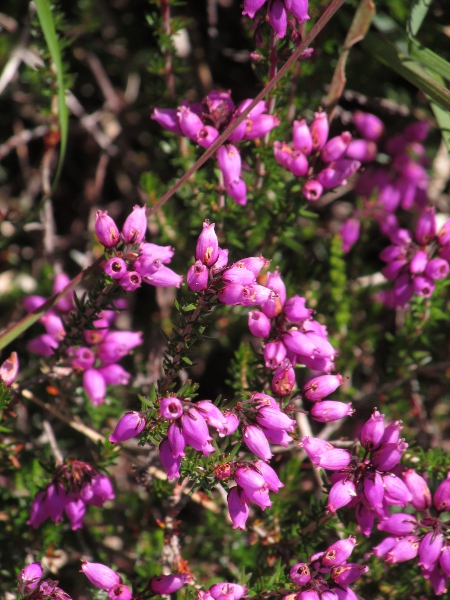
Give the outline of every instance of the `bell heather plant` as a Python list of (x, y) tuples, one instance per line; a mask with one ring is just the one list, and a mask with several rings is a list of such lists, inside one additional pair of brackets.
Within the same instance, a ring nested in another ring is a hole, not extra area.
[(155, 596), (203, 600), (236, 600), (259, 597), (280, 600), (342, 600), (446, 596), (450, 574), (448, 403), (448, 281), (450, 257), (448, 94), (449, 51), (435, 32), (440, 3), (406, 9), (399, 0), (377, 3), (361, 0), (353, 7), (343, 1), (253, 0), (184, 5), (168, 0), (137, 7), (127, 0), (98, 9), (91, 0), (68, 7), (37, 0), (22, 14), (6, 4), (3, 15), (5, 68), (0, 78), (5, 139), (0, 145), (1, 330), (0, 334), (1, 480), (0, 589), (5, 598), (69, 600), (93, 595), (112, 600), (146, 600)]

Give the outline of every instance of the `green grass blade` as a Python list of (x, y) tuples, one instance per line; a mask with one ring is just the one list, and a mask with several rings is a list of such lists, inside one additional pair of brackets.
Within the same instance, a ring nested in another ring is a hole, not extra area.
[(50, 5), (48, 0), (35, 0), (37, 14), (49, 51), (50, 55), (55, 66), (58, 92), (58, 113), (60, 132), (60, 150), (58, 168), (53, 182), (52, 189), (56, 186), (60, 176), (67, 145), (68, 131), (68, 121), (69, 115), (65, 97), (64, 72), (60, 48)]
[(402, 52), (399, 52), (395, 46), (389, 42), (374, 34), (369, 33), (366, 37), (363, 43), (364, 49), (372, 56), (376, 58), (386, 66), (392, 69), (430, 97), (431, 100), (446, 110), (450, 110), (450, 91), (440, 83), (425, 69), (408, 55)]
[(450, 63), (428, 48), (425, 47), (415, 40), (412, 40), (410, 48), (410, 53), (411, 57), (420, 62), (423, 66), (440, 75), (447, 80), (450, 81)]
[(407, 24), (407, 30), (409, 37), (414, 38), (417, 34), (425, 18), (431, 4), (433, 0), (413, 0), (413, 2), (409, 14)]

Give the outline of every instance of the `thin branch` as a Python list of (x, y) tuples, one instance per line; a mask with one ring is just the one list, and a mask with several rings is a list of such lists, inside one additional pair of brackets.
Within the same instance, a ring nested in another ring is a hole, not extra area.
[(206, 151), (160, 199), (158, 202), (149, 209), (149, 214), (153, 213), (160, 209), (191, 176), (206, 162), (227, 139), (236, 128), (245, 120), (256, 105), (262, 100), (276, 87), (279, 82), (290, 69), (298, 60), (304, 51), (318, 35), (334, 15), (345, 2), (345, 0), (333, 0), (322, 16), (274, 77), (268, 83), (249, 105), (225, 130)]

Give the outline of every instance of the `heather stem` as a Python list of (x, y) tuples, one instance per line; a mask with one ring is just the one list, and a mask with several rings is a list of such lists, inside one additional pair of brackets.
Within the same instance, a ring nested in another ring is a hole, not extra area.
[(196, 341), (191, 339), (191, 335), (196, 324), (203, 313), (209, 310), (203, 296), (199, 296), (197, 306), (191, 315), (187, 319), (187, 323), (185, 327), (180, 329), (178, 335), (180, 339), (172, 351), (169, 350), (168, 354), (165, 359), (164, 364), (165, 375), (160, 384), (160, 393), (163, 394), (167, 393), (173, 380), (181, 369), (181, 363), (186, 350)]
[[(168, 94), (171, 99), (175, 98), (175, 80), (172, 65), (172, 58), (171, 49), (168, 44), (164, 52), (165, 62), (165, 66), (164, 70), (165, 74), (165, 78)], [(170, 21), (170, 0), (161, 0), (161, 11), (164, 27), (165, 34), (170, 37), (172, 33)]]

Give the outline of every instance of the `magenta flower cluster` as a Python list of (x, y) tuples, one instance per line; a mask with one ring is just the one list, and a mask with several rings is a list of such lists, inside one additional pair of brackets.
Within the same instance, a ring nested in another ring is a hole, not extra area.
[[(32, 353), (47, 357), (52, 355), (66, 335), (64, 323), (61, 317), (70, 312), (73, 308), (73, 292), (69, 292), (55, 304), (53, 308), (46, 312), (38, 321), (45, 327), (46, 332), (29, 341), (26, 348)], [(46, 302), (46, 298), (35, 295), (24, 298), (24, 307), (29, 313), (39, 308)], [(52, 293), (54, 295), (58, 293), (69, 284), (70, 280), (66, 274), (60, 273), (55, 276)]]
[[(130, 379), (130, 374), (117, 363), (133, 349), (142, 343), (142, 334), (137, 332), (112, 330), (112, 326), (118, 314), (115, 310), (103, 310), (93, 322), (95, 329), (89, 329), (82, 332), (87, 346), (72, 346), (67, 349), (66, 356), (66, 362), (74, 374), (83, 373), (83, 387), (90, 401), (97, 406), (104, 402), (108, 385), (127, 385)], [(43, 315), (40, 319), (48, 332), (28, 342), (28, 350), (42, 356), (51, 356), (65, 337), (66, 333), (63, 321), (53, 310)], [(38, 296), (31, 296), (26, 298), (24, 304), (28, 310), (41, 305), (46, 300)], [(124, 299), (117, 299), (114, 304), (114, 308), (118, 310), (124, 308), (128, 305)]]
[[(362, 199), (363, 207), (354, 211), (353, 215), (345, 221), (340, 232), (343, 242), (343, 251), (348, 252), (360, 236), (360, 219), (369, 218), (378, 223), (382, 232), (391, 237), (395, 234), (399, 227), (398, 220), (395, 213), (398, 209), (409, 210), (415, 206), (420, 211), (428, 204), (427, 189), (429, 178), (425, 168), (429, 164), (422, 141), (427, 137), (429, 126), (425, 121), (415, 122), (407, 126), (402, 133), (384, 139), (385, 127), (381, 120), (373, 114), (356, 111), (353, 116), (353, 124), (362, 136), (369, 150), (365, 158), (373, 164), (367, 166), (359, 175), (354, 190)], [(381, 148), (383, 160), (379, 163), (374, 162)], [(361, 140), (351, 142), (361, 144)]]
[(215, 230), (215, 224), (204, 221), (203, 229), (197, 241), (195, 257), (196, 261), (189, 269), (187, 275), (187, 285), (193, 291), (216, 295), (221, 303), (232, 306), (236, 305), (253, 306), (261, 304), (276, 296), (276, 292), (267, 287), (257, 283), (257, 278), (262, 268), (268, 264), (267, 260), (262, 257), (246, 257), (228, 266), (228, 249), (219, 248), (218, 240)]
[[(107, 592), (109, 600), (130, 600), (134, 597), (131, 589), (123, 583), (122, 577), (116, 572), (102, 563), (94, 563), (83, 561), (82, 567), (82, 571), (93, 585)], [(153, 595), (167, 595), (177, 592), (190, 578), (189, 574), (175, 573), (168, 575), (158, 575), (153, 577), (149, 580), (144, 592), (149, 592)], [(141, 597), (143, 594), (135, 595)]]
[(159, 453), (162, 464), (168, 475), (169, 480), (180, 476), (179, 469), (181, 465), (181, 459), (185, 454), (185, 449), (187, 445), (202, 453), (205, 457), (216, 451), (212, 443), (212, 438), (209, 432), (208, 425), (216, 430), (219, 434), (228, 435), (228, 419), (212, 402), (205, 400), (194, 403), (171, 397), (160, 400), (160, 416), (164, 419), (168, 419), (170, 423), (167, 434), (159, 446)]
[(370, 569), (366, 566), (347, 562), (351, 555), (356, 544), (356, 538), (351, 537), (337, 541), (324, 551), (312, 555), (307, 563), (301, 562), (294, 565), (290, 571), (290, 577), (297, 587), (296, 592), (283, 597), (283, 600), (357, 600), (356, 596), (349, 586)]
[(49, 484), (37, 494), (32, 503), (29, 519), (26, 523), (37, 529), (49, 517), (55, 523), (62, 520), (64, 511), (69, 520), (73, 531), (82, 527), (87, 505), (92, 505), (102, 508), (105, 502), (115, 497), (110, 480), (89, 464), (76, 460), (70, 460), (58, 468)]
[(261, 460), (255, 461), (238, 461), (219, 466), (216, 470), (216, 477), (219, 479), (230, 478), (234, 481), (236, 485), (230, 488), (228, 495), (228, 509), (230, 518), (232, 522), (233, 529), (239, 528), (244, 530), (249, 515), (250, 507), (250, 503), (255, 504), (264, 510), (273, 504), (269, 497), (269, 491), (276, 493), (285, 485), (279, 479), (275, 471), (265, 462)]
[(448, 511), (450, 507), (450, 472), (447, 477), (439, 486), (432, 497), (427, 481), (412, 468), (403, 473), (403, 481), (410, 494), (410, 504), (415, 513), (396, 513), (386, 517), (378, 526), (378, 530), (391, 534), (374, 548), (374, 554), (379, 557), (383, 557), (389, 564), (404, 562), (418, 557), (423, 577), (428, 579), (436, 595), (440, 595), (446, 592), (446, 582), (450, 577), (450, 542), (448, 536), (450, 525), (448, 518)]
[[(96, 215), (95, 232), (101, 244), (113, 255), (106, 262), (103, 267), (106, 274), (119, 284), (126, 291), (134, 291), (140, 287), (143, 282), (157, 287), (180, 286), (183, 278), (165, 265), (171, 262), (174, 252), (170, 246), (165, 247), (144, 241), (147, 227), (146, 207), (135, 205), (131, 214), (126, 219), (120, 232), (114, 220), (108, 216), (107, 211), (97, 211)], [(120, 251), (117, 247), (121, 241), (124, 245)]]
[(197, 594), (197, 600), (239, 600), (245, 597), (247, 593), (246, 586), (227, 582), (221, 582), (213, 585), (207, 590), (199, 590)]
[(268, 0), (244, 0), (244, 6), (243, 15), (247, 15), (253, 19), (257, 11), (263, 7), (267, 3), (267, 15), (269, 22), (278, 38), (284, 38), (289, 22), (289, 17), (291, 14), (300, 25), (310, 18), (308, 14), (308, 0)]
[(312, 318), (313, 310), (306, 308), (306, 300), (301, 295), (286, 299), (286, 287), (277, 268), (273, 273), (268, 273), (265, 285), (268, 289), (273, 291), (273, 297), (261, 305), (261, 310), (255, 309), (248, 314), (248, 324), (251, 332), (255, 337), (263, 339), (263, 355), (266, 367), (274, 372), (271, 384), (271, 388), (274, 393), (284, 396), (290, 394), (295, 384), (295, 377), (294, 366), (298, 363), (306, 366), (316, 371), (329, 372), (334, 369), (334, 359), (337, 353), (329, 341), (326, 327)]
[(49, 580), (42, 581), (43, 577), (43, 569), (40, 562), (38, 561), (24, 567), (20, 572), (18, 576), (18, 590), (21, 597), (25, 599), (28, 598), (35, 600), (71, 600), (71, 597), (59, 587), (57, 581)]
[(401, 425), (398, 421), (384, 425), (384, 415), (375, 410), (369, 420), (363, 425), (359, 437), (363, 452), (362, 458), (352, 454), (347, 450), (333, 447), (333, 445), (321, 439), (303, 436), (301, 444), (314, 466), (335, 472), (329, 477), (332, 484), (329, 494), (327, 510), (334, 512), (343, 507), (354, 508), (357, 522), (363, 534), (370, 536), (376, 518), (381, 520), (389, 516), (389, 506), (406, 506), (410, 500), (410, 494), (402, 479), (392, 472), (399, 463), (404, 452), (408, 446), (400, 436)]
[(304, 397), (314, 404), (310, 412), (310, 416), (316, 421), (324, 423), (335, 421), (353, 414), (354, 410), (351, 403), (345, 403), (332, 400), (322, 400), (332, 393), (341, 385), (343, 380), (340, 374), (333, 375), (328, 374), (313, 378), (304, 386), (303, 393)]
[(446, 278), (450, 270), (450, 220), (437, 232), (435, 209), (431, 207), (427, 207), (422, 211), (412, 237), (406, 229), (398, 229), (390, 234), (392, 243), (381, 252), (380, 258), (388, 264), (381, 271), (388, 280), (394, 281), (393, 289), (382, 292), (381, 297), (386, 304), (392, 307), (403, 307), (410, 301), (414, 294), (427, 298), (433, 294), (435, 287), (435, 281)]
[[(190, 103), (184, 100), (177, 109), (154, 109), (151, 117), (167, 130), (186, 137), (204, 148), (209, 148), (219, 136), (251, 103), (251, 99), (244, 100), (236, 107), (229, 92), (222, 92), (213, 90), (199, 103)], [(246, 190), (246, 185), (241, 176), (241, 159), (239, 151), (233, 144), (240, 141), (253, 140), (264, 136), (279, 124), (279, 119), (275, 116), (266, 113), (266, 103), (261, 100), (250, 112), (246, 119), (229, 136), (227, 145), (220, 147), (217, 152), (218, 165), (222, 173), (226, 192), (238, 205), (245, 205), (247, 201)]]
[(302, 188), (303, 195), (310, 201), (318, 200), (326, 189), (331, 189), (347, 183), (347, 179), (359, 169), (363, 161), (372, 160), (375, 156), (371, 143), (364, 140), (353, 140), (350, 132), (346, 131), (339, 135), (329, 139), (329, 129), (328, 118), (325, 112), (320, 111), (315, 113), (315, 118), (309, 127), (304, 119), (294, 121), (292, 145), (276, 141), (274, 145), (274, 156), (279, 164), (290, 171), (295, 177), (303, 177), (307, 179)]

